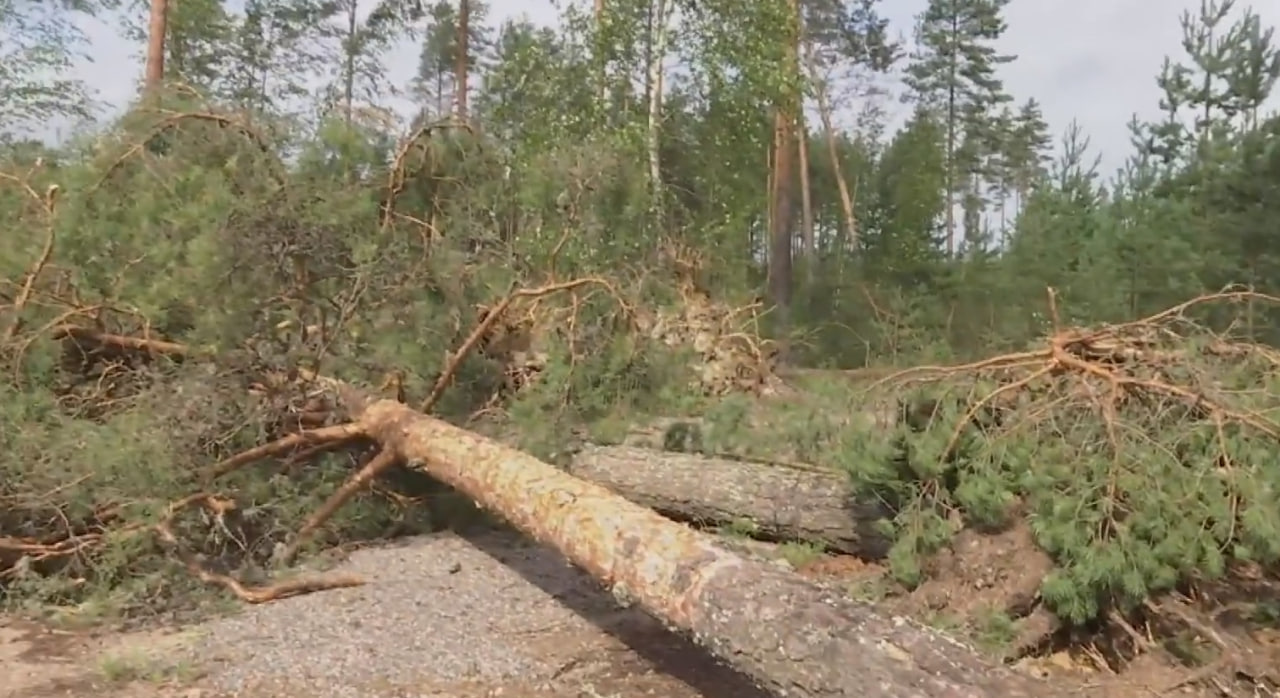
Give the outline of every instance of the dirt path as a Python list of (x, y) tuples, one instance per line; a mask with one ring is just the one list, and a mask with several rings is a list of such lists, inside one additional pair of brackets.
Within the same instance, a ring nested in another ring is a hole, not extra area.
[(85, 697), (110, 694), (132, 698), (244, 696), (262, 698), (310, 695), (320, 698), (475, 698), (486, 696), (545, 698), (606, 698), (654, 695), (672, 698), (768, 698), (745, 679), (715, 663), (708, 655), (637, 610), (622, 610), (589, 579), (566, 564), (556, 553), (528, 544), (513, 535), (490, 533), (464, 538), (450, 533), (413, 539), (399, 545), (355, 552), (340, 568), (366, 577), (368, 585), (275, 602), (191, 627), (131, 633), (82, 633), (54, 630), (19, 621), (0, 621), (0, 676), (17, 678), (0, 683), (0, 698)]

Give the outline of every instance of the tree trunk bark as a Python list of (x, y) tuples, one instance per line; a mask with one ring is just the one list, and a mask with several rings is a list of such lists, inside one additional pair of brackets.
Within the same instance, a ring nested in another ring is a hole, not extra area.
[(825, 83), (818, 74), (818, 66), (811, 47), (806, 41), (802, 45), (805, 51), (805, 57), (810, 77), (815, 86), (815, 94), (820, 118), (822, 123), (829, 156), (838, 188), (842, 210), (845, 219), (846, 237), (843, 251), (855, 250), (858, 243), (858, 229), (853, 196), (842, 171)]
[(605, 0), (594, 0), (593, 11), (595, 38), (595, 48), (596, 54), (595, 58), (598, 62), (595, 78), (597, 82), (597, 99), (600, 106), (604, 107), (608, 100), (608, 83), (607, 78), (608, 68), (604, 48), (604, 34), (606, 18), (606, 11)]
[(940, 698), (1026, 698), (1055, 696), (1049, 685), (985, 662), (968, 648), (916, 622), (878, 615), (870, 606), (824, 590), (769, 563), (750, 560), (715, 545), (711, 538), (616, 496), (599, 485), (584, 482), (532, 457), (389, 400), (372, 401), (348, 386), (336, 384), (340, 403), (372, 438), (416, 468), (462, 492), (537, 540), (554, 546), (571, 561), (610, 587), (619, 601), (635, 601), (654, 616), (690, 634), (709, 651), (778, 695), (798, 698), (934, 696)]
[(348, 126), (352, 126), (354, 111), (354, 95), (356, 47), (354, 38), (358, 24), (357, 7), (358, 0), (349, 0), (347, 7), (347, 32), (345, 36), (343, 71), (343, 107), (344, 123)]
[(796, 50), (798, 6), (798, 0), (790, 0), (790, 6), (796, 14), (781, 34), (787, 53), (786, 62), (780, 68), (786, 71), (791, 79), (779, 95), (774, 106), (774, 126), (772, 150), (771, 206), (769, 221), (768, 292), (776, 310), (779, 357), (779, 363), (787, 363), (789, 343), (785, 340), (789, 333), (793, 283), (794, 212), (796, 143), (795, 137), (800, 98), (797, 87), (799, 75)]
[(793, 184), (795, 155), (794, 114), (784, 107), (779, 107), (775, 113), (772, 169), (769, 238), (769, 254), (767, 264), (767, 280), (770, 300), (775, 306), (777, 321), (777, 336), (782, 338), (779, 342), (779, 362), (785, 364), (789, 358), (787, 337), (790, 327), (793, 281), (792, 251), (793, 247)]
[(167, 30), (167, 14), (168, 4), (167, 0), (151, 0), (150, 7), (148, 35), (148, 45), (145, 69), (144, 84), (144, 91), (151, 94), (162, 85), (164, 79), (165, 65), (165, 45)]
[(661, 227), (663, 210), (663, 196), (660, 149), (661, 143), (661, 113), (663, 101), (663, 85), (664, 77), (663, 64), (666, 52), (667, 30), (667, 19), (671, 10), (672, 0), (650, 0), (650, 10), (654, 12), (650, 40), (652, 48), (647, 69), (648, 109), (647, 142), (651, 203), (655, 226)]
[(457, 54), (455, 58), (455, 83), (456, 117), (461, 122), (466, 122), (468, 118), (468, 87), (469, 65), (469, 34), (470, 0), (459, 0), (459, 12), (456, 33)]
[(851, 502), (847, 475), (825, 469), (790, 466), (621, 446), (591, 446), (576, 455), (568, 469), (572, 475), (603, 486), (633, 502), (652, 509), (667, 517), (700, 526), (749, 523), (749, 536), (768, 541), (800, 540), (825, 544), (828, 548), (870, 559), (879, 559), (888, 554), (889, 541), (875, 529), (877, 520), (892, 514), (878, 502)]
[[(804, 99), (802, 95), (796, 99), (796, 134), (798, 150), (802, 209), (802, 251), (807, 263), (804, 277), (805, 283), (812, 282), (814, 274), (813, 263), (816, 247), (810, 176), (810, 164), (808, 144), (809, 129), (804, 114)], [(799, 3), (793, 3), (796, 14), (796, 44), (793, 53), (798, 78), (803, 76), (799, 63), (803, 43), (805, 39), (803, 16)]]
[(805, 270), (805, 281), (812, 281), (814, 273), (813, 264), (816, 250), (815, 233), (815, 227), (810, 176), (810, 165), (808, 145), (808, 128), (802, 111), (798, 114), (797, 125), (797, 133), (802, 209), (802, 247), (807, 263)]

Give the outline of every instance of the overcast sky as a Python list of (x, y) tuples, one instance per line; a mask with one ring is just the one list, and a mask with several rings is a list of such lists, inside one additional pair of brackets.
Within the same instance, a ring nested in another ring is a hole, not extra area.
[[(1031, 96), (1040, 101), (1055, 136), (1060, 135), (1072, 119), (1077, 119), (1103, 159), (1104, 175), (1118, 167), (1130, 150), (1126, 125), (1131, 115), (1154, 117), (1159, 93), (1154, 81), (1164, 55), (1181, 56), (1179, 17), (1184, 10), (1197, 10), (1200, 0), (1012, 0), (1006, 11), (1008, 29), (999, 48), (1019, 57), (1001, 72), (1007, 88), (1019, 102)], [(118, 106), (126, 103), (135, 90), (140, 72), (140, 47), (120, 38), (113, 27), (88, 19), (82, 24), (92, 43), (93, 62), (81, 62), (76, 71), (99, 92), (100, 98)], [(523, 14), (538, 23), (552, 24), (557, 16), (550, 0), (490, 0), (493, 22)], [(389, 77), (394, 84), (404, 86), (416, 68), (418, 51), (417, 41), (407, 41), (388, 55)], [(882, 4), (894, 30), (909, 34), (915, 15), (922, 11), (927, 0), (888, 0)], [(1272, 0), (1255, 4), (1255, 9), (1268, 26), (1280, 25), (1280, 3)]]

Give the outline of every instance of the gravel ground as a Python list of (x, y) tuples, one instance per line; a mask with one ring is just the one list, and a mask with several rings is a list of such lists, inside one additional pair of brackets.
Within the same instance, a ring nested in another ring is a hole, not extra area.
[[(78, 650), (85, 676), (79, 684), (59, 674), (56, 684), (41, 685), (28, 666), (26, 692), (0, 692), (0, 696), (99, 695), (103, 689), (102, 657), (114, 653), (143, 651), (184, 671), (152, 672), (149, 692), (138, 693), (148, 681), (132, 681), (132, 695), (233, 696), (260, 698), (308, 695), (320, 698), (469, 698), (483, 696), (605, 698), (655, 695), (673, 698), (767, 698), (763, 693), (639, 611), (619, 609), (610, 597), (555, 553), (509, 534), (488, 533), (469, 537), (445, 534), (407, 540), (398, 545), (356, 551), (337, 570), (359, 574), (369, 581), (361, 587), (323, 592), (246, 608), (242, 612), (175, 633), (101, 639)], [(25, 651), (65, 670), (67, 662), (50, 660), (57, 651)], [(0, 674), (12, 673), (4, 653), (0, 650)], [(200, 679), (155, 680), (179, 674)]]

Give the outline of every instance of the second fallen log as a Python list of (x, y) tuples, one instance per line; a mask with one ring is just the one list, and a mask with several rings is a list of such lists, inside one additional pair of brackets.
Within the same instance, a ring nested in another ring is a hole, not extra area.
[(858, 501), (851, 497), (848, 476), (831, 470), (721, 458), (624, 446), (588, 446), (573, 458), (568, 471), (573, 475), (604, 486), (627, 499), (676, 520), (703, 526), (750, 522), (754, 536), (766, 540), (799, 540), (824, 544), (828, 548), (870, 559), (878, 559), (886, 556), (891, 542), (875, 528), (877, 521), (892, 514), (877, 501)]
[(711, 538), (613, 494), (603, 487), (574, 478), (531, 456), (388, 400), (369, 402), (349, 390), (340, 390), (343, 405), (368, 435), (418, 469), (458, 489), (538, 541), (552, 545), (576, 565), (667, 624), (687, 632), (711, 652), (778, 695), (798, 698), (931, 696), (941, 698), (976, 698), (1000, 694), (1009, 698), (1054, 697), (1051, 686), (986, 662), (966, 647), (916, 622), (879, 615), (872, 607), (822, 589), (769, 563), (750, 560), (717, 546)]

